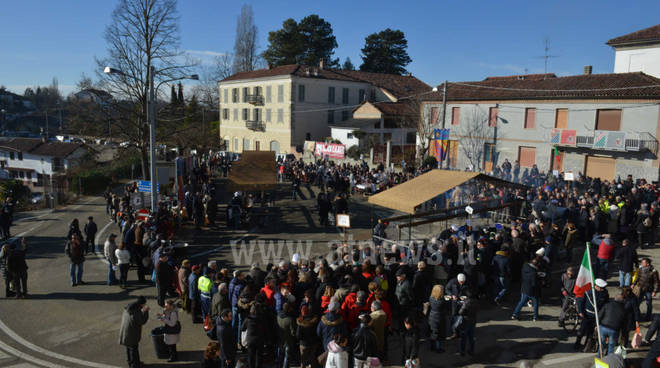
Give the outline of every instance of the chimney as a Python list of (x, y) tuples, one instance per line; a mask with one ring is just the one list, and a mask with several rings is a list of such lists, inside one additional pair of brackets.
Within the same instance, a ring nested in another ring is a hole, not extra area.
[(319, 62), (319, 67), (320, 69), (324, 69), (325, 67), (325, 63), (323, 58), (321, 58)]
[(590, 65), (586, 65), (588, 66), (584, 66), (584, 75), (591, 75), (592, 73), (592, 68), (594, 68)]

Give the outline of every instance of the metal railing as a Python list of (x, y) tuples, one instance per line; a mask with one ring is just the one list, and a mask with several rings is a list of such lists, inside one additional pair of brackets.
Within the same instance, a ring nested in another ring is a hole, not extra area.
[(263, 97), (263, 96), (256, 94), (251, 94), (246, 96), (246, 102), (247, 102), (254, 105), (262, 105), (264, 100)]
[(265, 131), (265, 124), (261, 121), (250, 120), (246, 121), (246, 128), (247, 128), (254, 131)]
[[(628, 133), (625, 142), (625, 150), (628, 151), (635, 152), (648, 151), (654, 154), (654, 155), (658, 153), (658, 141), (654, 136), (647, 132), (641, 132), (639, 133)], [(594, 139), (594, 135), (576, 135), (576, 147), (593, 148)], [(608, 150), (604, 147), (602, 148), (595, 148), (601, 150)]]

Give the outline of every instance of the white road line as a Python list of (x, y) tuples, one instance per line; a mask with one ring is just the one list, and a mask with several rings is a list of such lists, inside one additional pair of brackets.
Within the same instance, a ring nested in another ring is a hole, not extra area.
[[(102, 235), (107, 229), (110, 225), (115, 224), (113, 223), (115, 222), (111, 221), (105, 225), (97, 235), (95, 239), (95, 243), (96, 245), (100, 244), (104, 244), (106, 242), (100, 243), (100, 239), (102, 239)], [(96, 257), (101, 260), (105, 263), (107, 264), (109, 263), (105, 257), (104, 252), (105, 251), (101, 251), (100, 254), (96, 253)], [(103, 247), (100, 249), (104, 249), (104, 245)]]
[(67, 367), (42, 360), (29, 355), (22, 352), (12, 347), (1, 341), (0, 342), (0, 348), (9, 353), (20, 359), (22, 359), (38, 365), (40, 366), (54, 368), (67, 368)]
[(552, 359), (544, 360), (541, 362), (545, 365), (554, 365), (573, 361), (582, 360), (588, 358), (593, 358), (595, 354), (587, 353), (575, 353), (571, 355), (564, 357)]
[[(213, 253), (220, 250), (225, 246), (221, 245), (220, 246), (210, 250), (190, 255), (186, 258), (194, 258)], [(238, 238), (235, 242), (237, 243), (241, 241), (251, 233), (257, 230), (256, 226), (255, 228), (250, 229), (247, 233)]]
[[(47, 350), (29, 342), (17, 334), (1, 321), (0, 322), (0, 330), (20, 344), (36, 352), (49, 357), (68, 362), (84, 366), (99, 368), (120, 368), (120, 367), (93, 362), (80, 359), (60, 354)], [(18, 357), (46, 367), (61, 368), (65, 368), (64, 366), (56, 365), (27, 355), (1, 342), (0, 343), (0, 348)]]

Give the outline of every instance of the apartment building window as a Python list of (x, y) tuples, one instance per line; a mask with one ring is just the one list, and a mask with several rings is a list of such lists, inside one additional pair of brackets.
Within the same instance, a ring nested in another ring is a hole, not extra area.
[(18, 154), (18, 160), (23, 160), (23, 153), (19, 151)]
[(18, 174), (19, 172), (19, 176), (21, 179), (25, 178), (25, 174), (24, 171), (19, 171)]
[(246, 108), (245, 107), (242, 111), (242, 120), (246, 120), (246, 122), (249, 118), (249, 110)]
[(266, 118), (266, 122), (271, 122), (271, 109), (267, 109), (265, 110)]
[(370, 92), (370, 101), (375, 101), (376, 99), (376, 91), (375, 89), (371, 89)]
[(229, 109), (225, 108), (222, 110), (223, 120), (228, 120), (229, 118)]
[(234, 138), (233, 141), (233, 145), (234, 151), (238, 151), (239, 149), (239, 142), (238, 138)]
[(12, 151), (9, 152), (10, 160), (14, 160), (15, 158), (15, 153)]
[(302, 85), (302, 84), (298, 86), (298, 101), (301, 102), (305, 102), (305, 85)]
[(60, 171), (64, 169), (62, 159), (58, 158), (53, 158), (52, 163), (52, 170), (55, 171)]
[(431, 108), (430, 125), (434, 125), (438, 123), (438, 115), (439, 117), (438, 111), (438, 107), (433, 107)]
[(335, 102), (335, 87), (328, 87), (328, 103), (330, 104), (334, 104)]
[(526, 167), (531, 168), (536, 162), (536, 147), (531, 147), (519, 146), (519, 152), (518, 157), (519, 163), (521, 167)]
[(282, 103), (283, 101), (283, 93), (284, 86), (282, 85), (278, 85), (277, 88), (277, 92), (278, 96), (277, 97), (277, 101), (278, 103)]
[(228, 89), (224, 89), (224, 96), (223, 101), (225, 104), (228, 103), (228, 93), (229, 95)]
[(238, 88), (233, 88), (232, 91), (232, 101), (233, 103), (237, 103), (238, 101)]
[(452, 117), (451, 124), (454, 125), (459, 125), (460, 119), (460, 107), (453, 107), (452, 110)]
[(525, 124), (524, 128), (527, 129), (534, 129), (535, 127), (536, 108), (526, 108), (525, 111)]
[(621, 126), (621, 117), (622, 109), (599, 109), (597, 111), (596, 130), (619, 131)]
[(233, 110), (233, 119), (234, 121), (238, 121), (239, 115), (238, 110), (239, 109), (235, 108)]
[(266, 102), (269, 103), (271, 102), (272, 87), (270, 86), (266, 86)]
[(497, 107), (490, 107), (489, 110), (489, 126), (491, 127), (495, 127), (497, 126), (497, 122), (499, 110)]
[(345, 121), (348, 120), (349, 116), (349, 111), (347, 110), (343, 110), (341, 115), (342, 115), (341, 119), (343, 120), (341, 121)]
[(558, 108), (557, 110), (556, 108), (555, 127), (557, 129), (566, 129), (567, 127), (567, 121), (568, 109), (564, 108)]
[(359, 103), (361, 103), (365, 101), (365, 90), (363, 89), (359, 89)]
[(406, 135), (406, 144), (415, 144), (416, 142), (416, 133), (414, 132), (407, 132)]
[(243, 140), (243, 150), (246, 151), (244, 150), (249, 150), (250, 148), (250, 143), (249, 139), (245, 138)]
[(278, 109), (277, 112), (277, 122), (279, 123), (283, 123), (283, 109)]
[(43, 186), (44, 184), (44, 176), (41, 174), (37, 173), (37, 181), (36, 186)]
[(334, 111), (332, 110), (328, 110), (327, 115), (327, 121), (329, 124), (334, 123)]
[(257, 86), (256, 85), (253, 89), (254, 96), (255, 95), (260, 96), (261, 94), (261, 87)]
[(343, 88), (342, 91), (342, 104), (349, 104), (349, 88)]
[(260, 121), (261, 115), (260, 109), (256, 108), (258, 109), (253, 109), (253, 115), (254, 121)]
[(248, 99), (247, 97), (249, 93), (249, 89), (248, 87), (244, 87), (243, 90), (243, 97), (242, 102), (246, 103)]

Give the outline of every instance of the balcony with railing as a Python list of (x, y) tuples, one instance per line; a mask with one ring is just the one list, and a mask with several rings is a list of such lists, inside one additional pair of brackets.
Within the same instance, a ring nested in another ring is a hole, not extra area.
[(247, 102), (254, 105), (263, 105), (264, 101), (263, 96), (259, 94), (250, 94), (246, 96), (246, 102)]
[[(654, 136), (647, 132), (627, 133), (625, 141), (625, 151), (630, 152), (642, 152), (647, 151), (655, 155), (658, 153), (658, 141)], [(576, 146), (579, 147), (597, 150), (612, 150), (611, 148), (605, 147), (594, 147), (594, 134), (589, 135), (576, 135)]]
[(259, 131), (264, 132), (266, 127), (264, 123), (261, 121), (253, 120), (250, 120), (246, 121), (246, 128), (255, 131)]

